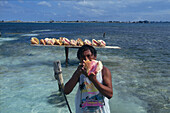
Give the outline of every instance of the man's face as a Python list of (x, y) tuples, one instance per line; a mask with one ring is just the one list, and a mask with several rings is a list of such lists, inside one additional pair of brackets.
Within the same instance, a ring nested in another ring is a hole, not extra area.
[(80, 59), (81, 63), (84, 59), (85, 60), (89, 59), (90, 61), (97, 58), (96, 57), (96, 56), (93, 55), (89, 49), (85, 51), (84, 50), (83, 54)]

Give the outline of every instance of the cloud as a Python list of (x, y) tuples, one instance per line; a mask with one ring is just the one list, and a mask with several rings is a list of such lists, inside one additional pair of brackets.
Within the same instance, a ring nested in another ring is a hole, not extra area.
[(94, 6), (94, 4), (93, 3), (88, 1), (88, 2), (85, 1), (81, 1), (77, 3), (78, 5), (85, 6)]
[(77, 2), (73, 5), (73, 9), (74, 9), (79, 13), (77, 14), (83, 15), (90, 18), (90, 16), (93, 17), (98, 16), (96, 17), (103, 15), (104, 11), (105, 12), (103, 8), (105, 8), (100, 6), (103, 2), (101, 1), (98, 2), (94, 1), (79, 1), (81, 2)]
[(59, 6), (61, 6), (61, 3), (56, 4)]
[(46, 6), (51, 7), (51, 4), (45, 1), (42, 1), (38, 3), (38, 5), (42, 5)]
[(17, 2), (24, 3), (24, 1), (22, 0), (17, 0), (19, 1)]
[(91, 9), (92, 14), (99, 15), (103, 15), (105, 11), (103, 10), (95, 9)]
[(148, 6), (149, 9), (153, 7), (152, 6)]
[[(33, 12), (39, 14), (35, 18), (42, 20), (42, 19), (47, 20), (49, 20), (49, 18), (53, 19), (64, 20), (73, 20), (77, 19), (86, 20), (119, 20), (121, 21), (141, 19), (154, 20), (169, 20), (170, 16), (170, 10), (169, 6), (170, 4), (170, 0), (162, 1), (164, 0), (104, 0), (52, 0), (48, 0), (50, 1), (45, 0), (39, 1), (41, 0), (32, 1), (34, 0), (0, 0), (0, 15), (1, 15), (0, 19), (12, 18), (13, 20), (15, 16), (15, 18), (26, 17), (22, 15), (33, 15)], [(10, 16), (6, 14), (16, 15), (14, 16)], [(28, 17), (24, 20), (28, 20), (29, 18)], [(42, 18), (42, 15), (44, 15), (44, 18)], [(39, 10), (39, 9), (43, 9), (42, 8), (45, 10)], [(45, 6), (47, 8), (45, 9), (44, 8)], [(55, 7), (51, 6), (55, 5)], [(36, 6), (39, 5), (38, 7)], [(163, 18), (158, 18), (161, 17)]]
[(8, 1), (0, 1), (0, 6), (4, 6), (8, 4)]

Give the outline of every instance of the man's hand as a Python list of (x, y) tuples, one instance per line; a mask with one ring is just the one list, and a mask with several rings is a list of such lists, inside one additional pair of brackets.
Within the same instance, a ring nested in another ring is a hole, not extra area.
[(89, 78), (89, 80), (96, 79), (96, 74), (94, 73), (90, 73), (92, 74), (88, 75), (87, 70), (85, 67), (85, 63), (83, 61), (82, 65), (82, 69), (81, 67), (82, 72), (85, 76)]

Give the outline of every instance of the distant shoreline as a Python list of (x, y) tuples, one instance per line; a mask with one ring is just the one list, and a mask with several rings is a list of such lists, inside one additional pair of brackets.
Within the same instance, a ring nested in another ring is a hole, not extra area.
[(18, 20), (10, 21), (2, 21), (4, 20), (0, 21), (0, 23), (170, 23), (170, 21), (146, 21), (148, 20), (140, 21), (78, 21), (80, 20), (74, 21), (53, 21), (55, 20), (47, 21), (22, 21)]

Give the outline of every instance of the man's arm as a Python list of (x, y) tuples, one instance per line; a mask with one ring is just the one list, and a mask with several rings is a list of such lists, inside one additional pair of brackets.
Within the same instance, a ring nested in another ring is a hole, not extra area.
[(112, 84), (112, 80), (111, 73), (109, 69), (103, 66), (102, 75), (103, 80), (103, 84), (102, 84), (96, 79), (95, 75), (90, 75), (89, 78), (93, 83), (97, 89), (98, 89), (101, 94), (105, 96), (109, 99), (112, 98), (113, 94)]
[(82, 72), (81, 70), (82, 68), (83, 67), (79, 65), (77, 69), (74, 73), (70, 80), (65, 84), (64, 88), (64, 92), (65, 94), (69, 94), (71, 91), (72, 93), (72, 91), (76, 85)]

